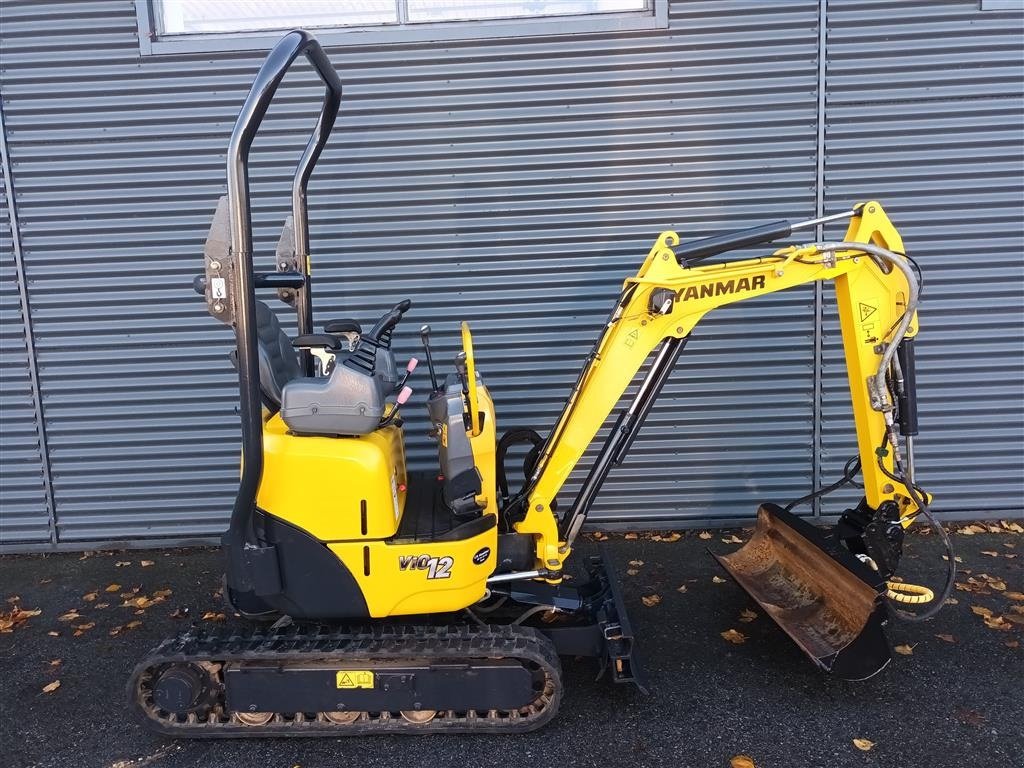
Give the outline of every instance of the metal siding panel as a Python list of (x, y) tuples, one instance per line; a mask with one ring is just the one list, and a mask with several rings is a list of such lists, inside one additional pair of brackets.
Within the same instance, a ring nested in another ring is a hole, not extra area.
[[(399, 357), (418, 353), (418, 324), (433, 324), (441, 362), (452, 360), (458, 318), (473, 323), (481, 367), (498, 403), (500, 429), (527, 424), (548, 431), (624, 277), (638, 266), (659, 230), (675, 227), (687, 238), (783, 217), (810, 218), (815, 209), (817, 2), (675, 2), (669, 31), (329, 49), (347, 89), (339, 124), (310, 186), (317, 315), (371, 317), (404, 295), (415, 301), (409, 326), (395, 341)], [(190, 287), (215, 201), (224, 189), (224, 160), (229, 130), (261, 57), (251, 54), (139, 57), (133, 5), (121, 2), (13, 3), (6, 5), (4, 90), (18, 185), (62, 542), (215, 534), (224, 527), (237, 476), (237, 393), (226, 357), (230, 334), (207, 316)], [(758, 501), (799, 496), (811, 485), (814, 293), (807, 288), (725, 310), (701, 325), (627, 463), (614, 473), (593, 515), (599, 521), (751, 516)], [(253, 152), (255, 244), (266, 265), (288, 204), (288, 183), (321, 94), (307, 67), (288, 76)], [(434, 460), (420, 407), (407, 420), (411, 460), (420, 467)]]
[[(1024, 197), (1022, 62), (1024, 51), (1020, 14), (981, 12), (973, 1), (943, 3), (829, 2), (828, 111), (826, 142), (826, 199), (833, 208), (855, 199), (878, 198), (901, 231), (909, 253), (919, 261), (925, 278), (918, 357), (921, 434), (916, 443), (919, 482), (936, 496), (935, 510), (957, 517), (995, 510), (1020, 515), (1024, 496), (1024, 316), (1021, 202)], [(833, 296), (827, 292), (823, 403), (823, 479), (839, 476), (844, 460), (855, 451)], [(836, 513), (855, 498), (852, 492), (827, 504), (825, 512)]]
[(5, 183), (4, 169), (0, 166), (0, 545), (49, 542), (49, 518), (46, 502), (42, 461), (36, 424), (23, 319), (21, 310)]

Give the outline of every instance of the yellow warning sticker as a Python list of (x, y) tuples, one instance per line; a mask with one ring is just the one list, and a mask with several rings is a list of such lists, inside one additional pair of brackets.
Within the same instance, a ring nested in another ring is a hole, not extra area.
[(374, 676), (373, 672), (365, 670), (344, 670), (336, 672), (336, 687), (339, 689), (370, 689), (374, 688)]

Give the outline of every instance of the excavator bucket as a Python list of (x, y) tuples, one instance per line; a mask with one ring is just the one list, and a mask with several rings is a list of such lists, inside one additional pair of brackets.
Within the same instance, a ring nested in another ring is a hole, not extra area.
[(804, 520), (773, 504), (762, 504), (758, 511), (756, 530), (751, 539), (737, 551), (727, 555), (712, 554), (733, 578), (819, 667), (845, 680), (864, 680), (882, 670), (892, 658), (884, 631), (886, 618), (885, 581), (838, 542)]

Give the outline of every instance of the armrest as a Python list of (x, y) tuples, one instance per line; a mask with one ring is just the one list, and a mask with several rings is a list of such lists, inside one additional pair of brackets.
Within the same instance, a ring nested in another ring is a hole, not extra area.
[(347, 319), (338, 319), (327, 321), (323, 326), (325, 333), (332, 334), (355, 333), (362, 334), (361, 325), (356, 320), (345, 318)]
[(321, 347), (333, 351), (337, 351), (341, 349), (341, 342), (337, 337), (327, 334), (308, 334), (295, 337), (292, 341), (292, 346), (296, 348), (302, 348)]

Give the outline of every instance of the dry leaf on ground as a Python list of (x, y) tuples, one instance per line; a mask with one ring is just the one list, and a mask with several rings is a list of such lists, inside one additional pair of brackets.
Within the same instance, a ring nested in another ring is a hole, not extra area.
[(876, 744), (868, 739), (858, 738), (853, 739), (853, 743), (855, 747), (862, 751), (868, 751), (872, 749)]
[(698, 535), (700, 539), (704, 540), (708, 540), (712, 538), (712, 534), (707, 531), (701, 531)]
[(86, 602), (91, 602), (95, 601), (98, 597), (98, 592), (91, 592), (83, 595), (82, 599)]
[(688, 592), (687, 591), (687, 587), (686, 585), (682, 585), (678, 587), (676, 591), (682, 593)]
[(627, 576), (634, 576), (638, 574), (640, 572), (636, 569), (632, 568), (626, 570), (626, 572), (625, 572)]
[(0, 612), (0, 633), (11, 633), (18, 626), (26, 622), (28, 619), (41, 614), (41, 609), (27, 610), (21, 609), (19, 605), (15, 604), (11, 610), (6, 612)]
[(730, 768), (755, 768), (755, 763), (748, 755), (738, 755), (730, 758)]
[(983, 550), (982, 549), (981, 554), (993, 557), (999, 557), (1000, 552), (996, 551), (988, 550)]
[(226, 620), (226, 617), (224, 613), (219, 613), (210, 611), (203, 614), (202, 619), (215, 622), (222, 622)]
[(58, 621), (65, 622), (69, 622), (80, 618), (80, 614), (79, 614), (76, 609), (63, 614), (58, 617)]
[(42, 690), (45, 693), (51, 693), (57, 690), (61, 685), (60, 680), (56, 680), (48, 684), (43, 687)]
[(946, 642), (951, 643), (955, 643), (956, 641), (953, 635), (949, 634), (936, 634), (935, 636), (940, 639)]
[(723, 583), (727, 580), (718, 576), (713, 576), (712, 579), (713, 583)]
[(652, 607), (659, 604), (661, 601), (661, 597), (656, 594), (652, 595), (644, 596), (641, 598), (644, 605), (648, 607)]
[(628, 564), (634, 568), (638, 568), (644, 565), (644, 561), (640, 560), (630, 560)]
[(112, 583), (105, 588), (105, 592), (109, 593), (113, 593), (117, 592), (122, 588), (120, 584)]
[(149, 560), (141, 560), (139, 564), (143, 567), (149, 567), (155, 564), (155, 561)]
[(757, 613), (749, 609), (745, 609), (741, 611), (739, 622), (747, 623), (753, 621), (758, 617)]
[(660, 540), (664, 542), (675, 542), (682, 538), (681, 534), (677, 532), (674, 532), (661, 536)]
[(971, 611), (977, 615), (984, 617), (991, 617), (994, 613), (986, 607), (973, 605), (970, 607)]
[(988, 628), (1005, 631), (1009, 630), (1012, 628), (1010, 623), (1005, 620), (1001, 615), (995, 615), (997, 616), (984, 617), (983, 621)]
[(734, 534), (720, 540), (724, 543), (743, 543), (743, 540), (739, 538)]
[(898, 653), (904, 655), (913, 655), (913, 646), (905, 644), (901, 645), (896, 645), (893, 650)]
[(741, 644), (745, 642), (748, 637), (737, 630), (733, 629), (730, 629), (720, 633), (723, 638), (733, 644)]
[(638, 537), (636, 533), (627, 533), (624, 535), (624, 539), (629, 540), (636, 540)]

